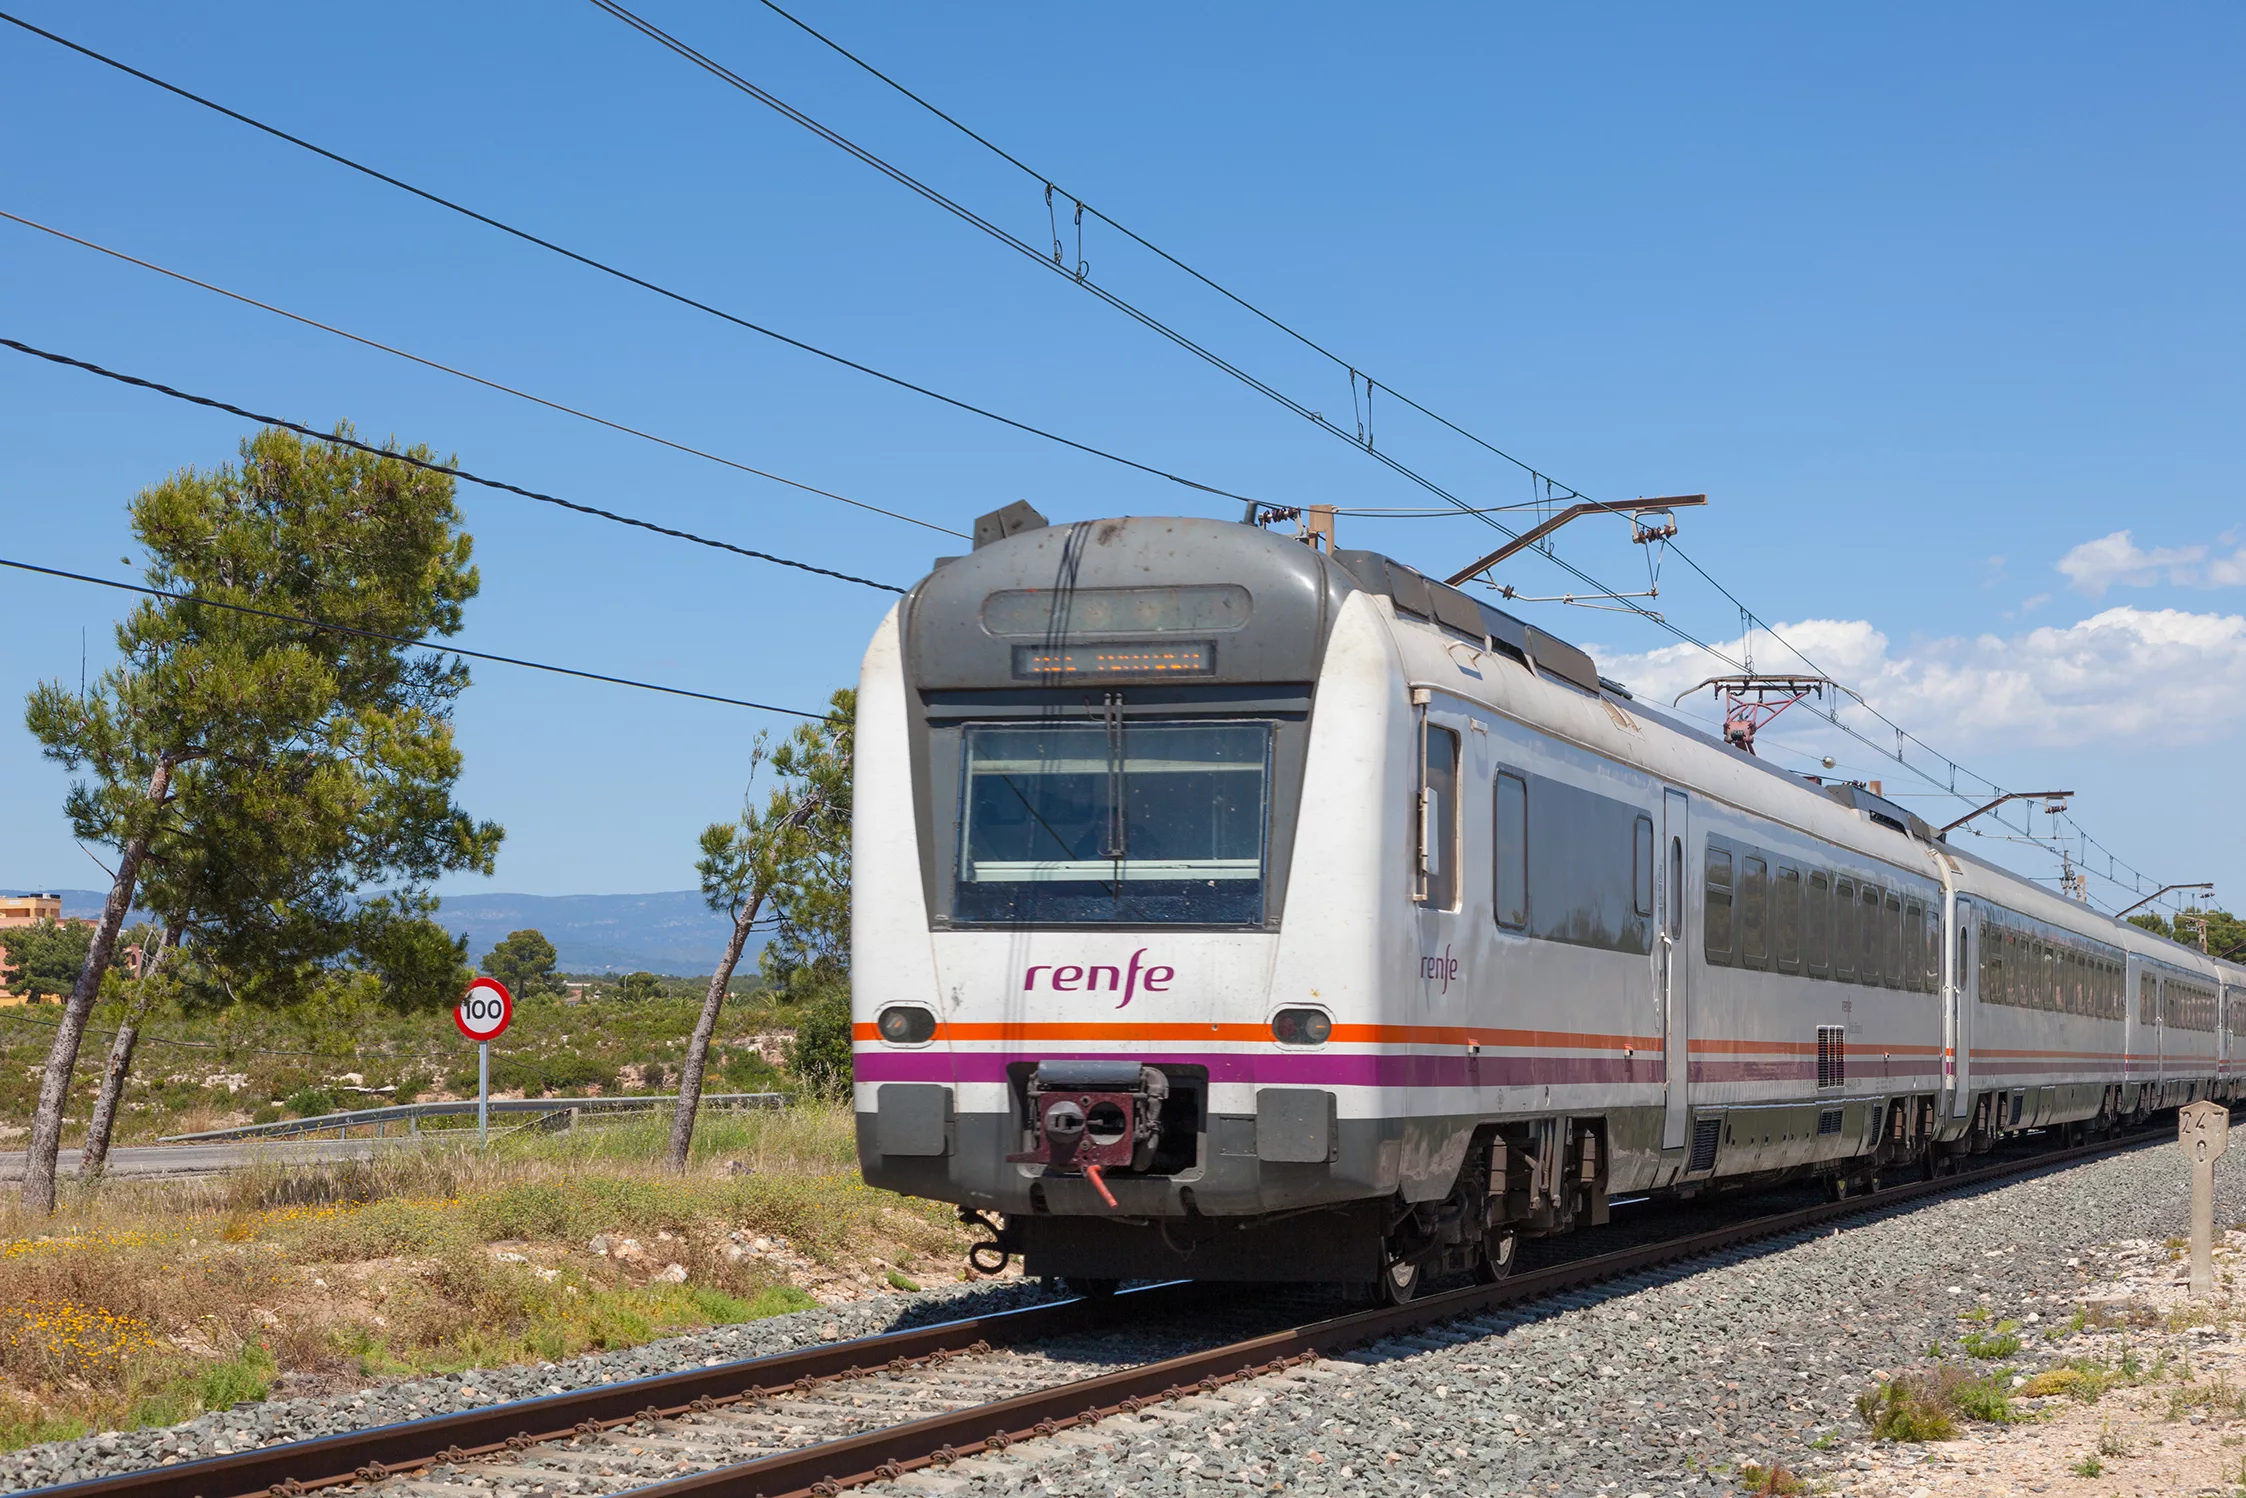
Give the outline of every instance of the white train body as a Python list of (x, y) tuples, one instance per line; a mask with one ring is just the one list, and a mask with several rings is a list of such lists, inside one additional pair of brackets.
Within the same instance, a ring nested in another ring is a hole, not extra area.
[(1027, 530), (940, 565), (884, 622), (866, 655), (859, 695), (853, 968), (860, 1154), (870, 1182), (1003, 1215), (1002, 1243), (1039, 1274), (1372, 1280), (1503, 1262), (1518, 1237), (1604, 1219), (1607, 1199), (1823, 1173), (1845, 1188), (1901, 1168), (1935, 1168), (2016, 1128), (2099, 1126), (2233, 1088), (2224, 1017), (2246, 975), (1946, 847), (1912, 815), (1862, 790), (1794, 777), (1629, 699), (1572, 647), (1376, 555), (1325, 555), (1246, 526), (1191, 519), (1137, 519)]

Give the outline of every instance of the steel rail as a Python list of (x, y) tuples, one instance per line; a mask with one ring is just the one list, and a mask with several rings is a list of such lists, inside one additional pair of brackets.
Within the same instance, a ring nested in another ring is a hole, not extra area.
[(1160, 1315), (1205, 1292), (1197, 1285), (1173, 1283), (1120, 1293), (1108, 1301), (1076, 1300), (1045, 1304), (553, 1395), (270, 1446), (33, 1491), (105, 1498), (251, 1498), (255, 1495), (292, 1495), (342, 1483), (373, 1480), (435, 1464), (515, 1450), (647, 1419), (662, 1419), (806, 1388), (817, 1382), (1110, 1325), (1121, 1307)]
[[(632, 1489), (632, 1498), (823, 1498), (853, 1486), (956, 1460), (1273, 1372), (1422, 1326), (1522, 1303), (1736, 1247), (2151, 1143), (2158, 1137), (2134, 1132), (2111, 1139), (2050, 1151), (1513, 1275), (1504, 1280), (1320, 1321), (1186, 1355)], [(1110, 1324), (1121, 1314), (1160, 1313), (1186, 1304), (1211, 1287), (1170, 1283), (1095, 1300), (1038, 1306), (638, 1380), (36, 1490), (58, 1498), (277, 1498), (571, 1438), (639, 1421), (665, 1419), (805, 1388), (819, 1380), (863, 1374)]]
[(2148, 1143), (2143, 1135), (2133, 1134), (1988, 1166), (1524, 1273), (1497, 1282), (1335, 1318), (1132, 1369), (638, 1488), (630, 1498), (824, 1498), (850, 1487), (988, 1452), (1028, 1439), (1216, 1389), (1425, 1325), (1527, 1301), (1740, 1245)]

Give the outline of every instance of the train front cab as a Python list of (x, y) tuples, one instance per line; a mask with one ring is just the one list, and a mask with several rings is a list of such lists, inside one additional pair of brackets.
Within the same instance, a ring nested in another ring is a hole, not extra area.
[[(1203, 1277), (1369, 1279), (1398, 1149), (1393, 1131), (1339, 1115), (1336, 1095), (1355, 1077), (1323, 1044), (1365, 992), (1374, 955), (1345, 913), (1367, 909), (1363, 886), (1402, 876), (1404, 854), (1382, 833), (1366, 774), (1380, 774), (1409, 710), (1347, 574), (1321, 554), (1250, 527), (1191, 519), (1141, 519), (1028, 529), (939, 566), (899, 608), (869, 649), (861, 679), (853, 969), (859, 1155), (868, 1182), (1004, 1220), (1005, 1245), (1032, 1271), (1095, 1280), (1183, 1270)], [(1282, 938), (1281, 911), (1295, 913), (1294, 940)], [(1340, 926), (1303, 912), (1342, 911)]]

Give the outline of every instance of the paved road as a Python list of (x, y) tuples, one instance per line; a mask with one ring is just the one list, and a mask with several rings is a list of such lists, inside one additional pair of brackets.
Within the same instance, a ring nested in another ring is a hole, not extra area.
[[(211, 1174), (258, 1163), (290, 1164), (365, 1158), (376, 1148), (413, 1142), (409, 1138), (383, 1139), (362, 1137), (349, 1139), (246, 1141), (204, 1144), (119, 1147), (111, 1150), (108, 1172), (116, 1177), (154, 1177)], [(22, 1181), (27, 1156), (23, 1151), (0, 1152), (0, 1183)], [(63, 1177), (75, 1177), (80, 1151), (66, 1148), (59, 1153), (58, 1168)]]

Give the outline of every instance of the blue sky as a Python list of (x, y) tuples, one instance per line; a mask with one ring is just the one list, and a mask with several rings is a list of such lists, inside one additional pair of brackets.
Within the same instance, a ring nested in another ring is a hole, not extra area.
[[(2233, 772), (2246, 705), (2246, 505), (2241, 505), (2242, 13), (2226, 6), (1541, 11), (1526, 8), (839, 6), (802, 14), (1088, 200), (1401, 390), (1596, 498), (1707, 491), (1677, 539), (1760, 615), (1936, 748), (2007, 786), (2076, 788), (2082, 825), (2159, 880), (2211, 877), (2246, 899)], [(1411, 507), (1417, 490), (588, 6), (16, 4), (26, 18), (412, 181), (836, 352), (1153, 465), (1274, 501)], [(0, 26), (0, 208), (557, 400), (945, 526), (1022, 497), (1055, 518), (1238, 509), (882, 386), (458, 219), (20, 32)], [(904, 585), (955, 542), (551, 414), (0, 221), (0, 332), (255, 409), (429, 443), (479, 473)], [(767, 701), (815, 706), (853, 673), (883, 596), (464, 488), (484, 581), (462, 644)], [(510, 829), (493, 888), (551, 894), (684, 887), (699, 826), (734, 809), (761, 714), (482, 666), (460, 713), (464, 804)], [(0, 351), (0, 555), (128, 576), (124, 501), (172, 468), (227, 460), (243, 423)], [(650, 2), (649, 18), (1034, 242), (1047, 236), (1043, 193), (760, 7)], [(1093, 276), (1338, 421), (1350, 410), (1347, 376), (1095, 225), (1083, 245)], [(0, 697), (103, 660), (120, 602), (98, 589), (0, 576)], [(64, 778), (0, 723), (0, 879), (24, 886), (94, 883), (57, 812)], [(1551, 604), (1523, 610), (1663, 697), (1719, 668), (1630, 616)], [(1374, 417), (1379, 445), (1477, 503), (1527, 501), (1522, 474), (1388, 403)], [(1492, 544), (1474, 520), (1349, 517), (1343, 538), (1442, 571)], [(1657, 607), (1700, 638), (1738, 640), (1738, 611), (1672, 556)], [(1896, 790), (1927, 787), (1859, 742), (1786, 724), (1769, 742), (1782, 763), (1824, 753)], [(1640, 586), (1646, 559), (1617, 521), (1567, 533), (1562, 551), (1601, 579)], [(1530, 561), (1504, 579), (1540, 595), (1572, 581)], [(2042, 850), (1980, 844), (2043, 874)]]

